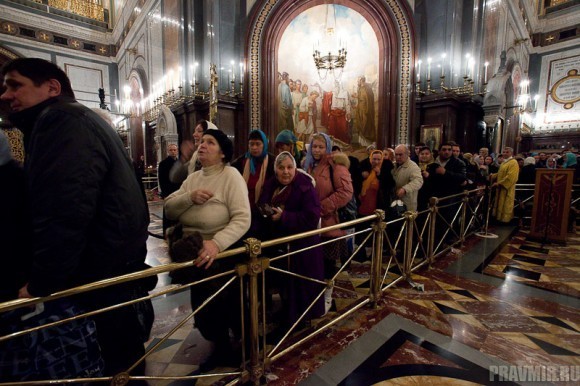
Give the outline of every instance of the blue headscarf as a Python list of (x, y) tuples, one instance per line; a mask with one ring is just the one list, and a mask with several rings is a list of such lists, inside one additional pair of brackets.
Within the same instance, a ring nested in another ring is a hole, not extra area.
[(310, 143), (310, 146), (307, 153), (304, 163), (304, 171), (308, 171), (310, 167), (314, 165), (316, 163), (313, 157), (312, 152), (312, 144), (315, 139), (317, 139), (317, 137), (321, 136), (325, 139), (326, 145), (326, 154), (331, 154), (332, 147), (330, 138), (327, 134), (323, 133), (318, 133), (313, 136), (313, 137)]
[(577, 163), (577, 158), (575, 154), (571, 152), (569, 152), (565, 154), (565, 159), (564, 168), (575, 168)]
[(268, 153), (268, 140), (264, 132), (258, 129), (255, 129), (250, 132), (249, 136), (249, 140), (253, 140), (257, 139), (262, 141), (264, 145), (263, 150), (259, 157), (254, 157), (251, 155), (249, 149), (246, 153), (244, 158), (249, 159), (250, 165), (250, 171), (251, 175), (254, 175), (256, 171), (255, 164), (255, 159), (263, 159)]

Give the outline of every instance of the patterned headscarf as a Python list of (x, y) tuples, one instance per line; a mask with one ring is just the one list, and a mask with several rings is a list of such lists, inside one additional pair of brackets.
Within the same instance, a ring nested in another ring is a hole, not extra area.
[(319, 139), (318, 140), (322, 137), (324, 140), (326, 144), (326, 152), (327, 154), (331, 154), (332, 147), (330, 138), (327, 134), (323, 133), (318, 133), (313, 136), (313, 137), (310, 143), (310, 146), (307, 153), (304, 163), (304, 170), (307, 171), (316, 163), (313, 157), (312, 152), (312, 144), (315, 139)]
[(249, 159), (250, 167), (250, 175), (254, 175), (256, 171), (255, 163), (255, 159), (259, 159), (262, 160), (268, 153), (268, 140), (264, 132), (258, 129), (255, 129), (250, 132), (249, 136), (249, 140), (261, 140), (264, 144), (262, 152), (259, 157), (253, 157), (248, 149), (246, 153), (244, 158)]

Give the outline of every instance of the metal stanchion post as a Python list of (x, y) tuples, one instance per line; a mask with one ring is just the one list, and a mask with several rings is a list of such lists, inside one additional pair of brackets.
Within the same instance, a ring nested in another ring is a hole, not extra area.
[(263, 270), (262, 264), (258, 257), (261, 253), (261, 242), (254, 238), (249, 238), (244, 241), (250, 256), (249, 257), (247, 273), (249, 277), (249, 286), (248, 290), (249, 294), (250, 331), (250, 372), (251, 382), (255, 385), (259, 385), (264, 372), (264, 362), (260, 362), (259, 349), (259, 321), (258, 276)]
[(430, 209), (430, 220), (428, 238), (428, 253), (429, 265), (431, 266), (434, 261), (434, 256), (435, 234), (436, 224), (438, 209), (437, 205), (438, 203), (438, 197), (431, 197), (429, 201)]
[(488, 200), (487, 211), (486, 216), (485, 227), (485, 231), (483, 232), (479, 232), (475, 233), (478, 237), (487, 238), (496, 238), (500, 237), (496, 234), (490, 233), (488, 232), (489, 220), (489, 219), (491, 208), (492, 189), (491, 186), (487, 188)]
[(382, 265), (383, 235), (387, 224), (384, 222), (385, 218), (385, 214), (383, 210), (376, 210), (375, 212), (378, 217), (373, 225), (374, 241), (374, 248), (371, 265), (370, 286), (370, 296), (373, 307), (376, 307), (381, 294), (381, 269)]
[(463, 203), (462, 210), (460, 228), (460, 246), (463, 247), (465, 239), (465, 230), (467, 218), (467, 210), (469, 198), (469, 193), (468, 191), (464, 191)]
[(423, 284), (417, 283), (412, 280), (411, 275), (411, 269), (413, 250), (413, 237), (414, 223), (417, 216), (417, 212), (406, 211), (404, 215), (405, 219), (406, 232), (405, 234), (404, 259), (404, 264), (403, 262), (404, 269), (403, 276), (410, 285), (414, 288), (420, 291), (424, 290)]

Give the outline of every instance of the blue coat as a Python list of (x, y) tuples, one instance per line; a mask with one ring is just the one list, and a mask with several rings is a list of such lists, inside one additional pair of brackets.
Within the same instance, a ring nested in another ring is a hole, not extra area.
[[(321, 207), (318, 195), (309, 176), (297, 171), (294, 180), (290, 183), (291, 191), (285, 203), (284, 210), (280, 221), (274, 222), (269, 219), (262, 218), (258, 223), (259, 233), (263, 240), (267, 240), (281, 237), (312, 230), (317, 229), (320, 219)], [(285, 305), (288, 316), (288, 320), (293, 323), (322, 289), (322, 285), (284, 275), (283, 286), (289, 298)], [(282, 266), (278, 262), (274, 263), (284, 269), (288, 269), (292, 272), (320, 280), (324, 280), (324, 270), (323, 255), (321, 247), (316, 248), (294, 255), (283, 261)], [(259, 204), (270, 203), (274, 192), (278, 185), (275, 175), (266, 182), (259, 200)], [(289, 243), (290, 252), (314, 245), (320, 242), (320, 237), (316, 235)], [(323, 298), (320, 298), (309, 314), (309, 318), (320, 317), (324, 312)]]

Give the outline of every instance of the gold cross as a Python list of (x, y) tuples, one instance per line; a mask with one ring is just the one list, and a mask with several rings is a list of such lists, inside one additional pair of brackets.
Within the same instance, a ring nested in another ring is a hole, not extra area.
[(80, 43), (76, 40), (74, 40), (70, 43), (76, 48), (78, 48), (80, 45)]
[(105, 47), (104, 46), (100, 46), (102, 47), (98, 50), (103, 54), (107, 51)]
[(40, 38), (41, 36), (41, 39), (46, 41), (49, 40), (49, 36), (45, 33), (41, 33)]
[(549, 35), (545, 40), (548, 42), (552, 42), (550, 41), (554, 40), (555, 37), (553, 35)]
[(12, 25), (8, 24), (7, 23), (4, 27), (5, 30), (9, 33), (11, 33), (13, 30)]

